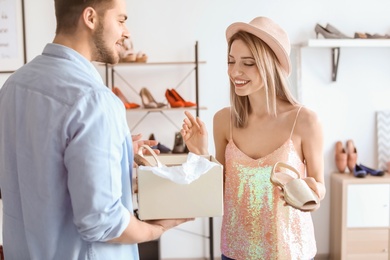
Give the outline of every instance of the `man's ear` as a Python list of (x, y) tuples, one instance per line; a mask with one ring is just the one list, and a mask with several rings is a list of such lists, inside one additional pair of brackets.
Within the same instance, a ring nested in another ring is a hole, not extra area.
[(86, 7), (88, 8), (85, 8), (82, 14), (82, 19), (85, 25), (89, 28), (93, 30), (96, 26), (97, 24), (97, 20), (98, 18), (97, 13), (95, 9), (91, 7)]

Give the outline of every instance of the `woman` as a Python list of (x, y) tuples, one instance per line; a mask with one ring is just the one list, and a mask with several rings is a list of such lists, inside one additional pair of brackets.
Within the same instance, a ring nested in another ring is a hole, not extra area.
[[(322, 201), (326, 192), (324, 183), (323, 164), (323, 137), (321, 125), (315, 113), (299, 104), (290, 93), (287, 84), (287, 78), (291, 70), (289, 57), (290, 45), (287, 33), (267, 17), (257, 17), (249, 23), (234, 23), (227, 28), (226, 33), (228, 45), (228, 73), (230, 80), (231, 106), (220, 110), (214, 115), (214, 139), (217, 160), (224, 165), (225, 172), (224, 211), (222, 226), (221, 243), (222, 259), (313, 259), (316, 253), (314, 230), (310, 212), (302, 211), (287, 205), (283, 199), (281, 189), (270, 182), (271, 171), (275, 163), (281, 161), (288, 164), (298, 170), (302, 178)], [(203, 122), (187, 112), (181, 132), (190, 151), (199, 154), (207, 154), (207, 131)]]

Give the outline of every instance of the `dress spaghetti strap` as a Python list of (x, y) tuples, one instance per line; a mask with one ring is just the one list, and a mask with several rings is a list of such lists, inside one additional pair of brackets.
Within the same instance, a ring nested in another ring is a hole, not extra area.
[(295, 128), (296, 122), (301, 109), (303, 106), (299, 107), (299, 108), (296, 115), (295, 120), (293, 124), (292, 129), (290, 134), (290, 138), (289, 139), (291, 140), (292, 135)]
[(230, 137), (229, 141), (231, 141), (233, 137), (232, 138), (232, 133), (233, 129), (232, 122), (233, 116), (231, 111), (232, 111), (231, 107), (229, 108), (230, 110)]

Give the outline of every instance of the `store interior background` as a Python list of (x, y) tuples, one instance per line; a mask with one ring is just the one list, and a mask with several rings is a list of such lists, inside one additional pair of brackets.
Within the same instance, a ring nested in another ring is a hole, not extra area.
[[(292, 56), (294, 73), (290, 79), (293, 92), (298, 93), (302, 103), (318, 113), (323, 125), (324, 135), (325, 181), (329, 186), (329, 178), (336, 170), (334, 159), (334, 145), (336, 141), (354, 140), (358, 153), (358, 162), (373, 167), (377, 167), (377, 154), (375, 116), (376, 111), (390, 109), (390, 48), (374, 47), (341, 48), (340, 63), (336, 82), (331, 81), (331, 48), (299, 48), (298, 45), (316, 37), (314, 29), (317, 22), (325, 26), (328, 22), (349, 36), (353, 36), (355, 32), (390, 34), (390, 21), (389, 16), (390, 2), (386, 0), (359, 1), (347, 0), (342, 1), (278, 0), (273, 1), (259, 0), (191, 0), (162, 0), (127, 0), (128, 20), (127, 24), (132, 36), (135, 49), (144, 51), (148, 56), (150, 61), (186, 61), (194, 59), (194, 43), (199, 41), (199, 60), (207, 62), (199, 67), (199, 104), (208, 108), (199, 112), (208, 127), (210, 138), (209, 147), (210, 153), (214, 154), (212, 131), (212, 119), (215, 112), (229, 104), (229, 86), (226, 72), (227, 68), (225, 30), (227, 26), (233, 22), (240, 21), (248, 22), (256, 16), (270, 16), (288, 32), (293, 46)], [(54, 1), (40, 0), (25, 0), (26, 41), (27, 62), (41, 53), (46, 43), (53, 40), (55, 29)], [(199, 258), (208, 256), (208, 240), (180, 230), (172, 230), (163, 235), (161, 242), (161, 250), (162, 258)], [(134, 81), (133, 85), (139, 88), (145, 84), (158, 102), (165, 99), (164, 95), (165, 89), (175, 87), (168, 82), (177, 82), (183, 68), (173, 68), (174, 73), (164, 66), (148, 72), (140, 72), (141, 76), (130, 69), (121, 68), (128, 78)], [(146, 139), (152, 131), (160, 142), (172, 148), (175, 128), (161, 116), (152, 115), (137, 128), (132, 133), (141, 133)], [(327, 255), (329, 251), (329, 226), (330, 196), (328, 192), (319, 210), (312, 214), (314, 222), (319, 255)], [(208, 235), (208, 218), (203, 218), (182, 226), (181, 229)], [(195, 101), (193, 80), (188, 80), (177, 90), (188, 100)], [(217, 217), (214, 221), (214, 256), (220, 256), (219, 237), (221, 218)], [(179, 127), (184, 116), (182, 112), (171, 112)], [(4, 83), (9, 74), (0, 74), (0, 86)], [(301, 66), (297, 66), (297, 50), (301, 50)], [(133, 118), (142, 116), (136, 113), (128, 115), (130, 125)], [(141, 104), (139, 96), (132, 101)], [(99, 71), (104, 75), (104, 70), (99, 66)], [(119, 81), (120, 87), (127, 88)], [(124, 92), (131, 98), (131, 93)]]

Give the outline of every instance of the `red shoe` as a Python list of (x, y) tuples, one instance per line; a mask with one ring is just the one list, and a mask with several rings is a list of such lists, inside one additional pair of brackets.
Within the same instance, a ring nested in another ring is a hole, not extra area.
[(173, 94), (171, 90), (167, 89), (165, 93), (165, 96), (170, 105), (171, 109), (172, 108), (184, 107), (184, 103), (181, 101), (177, 100), (177, 99)]
[(123, 94), (118, 87), (113, 87), (112, 90), (117, 97), (123, 102), (126, 109), (132, 109), (139, 108), (140, 106), (139, 104), (128, 102), (126, 98)]
[(184, 106), (187, 107), (192, 107), (196, 106), (196, 103), (195, 103), (188, 101), (184, 100), (174, 89), (171, 89), (171, 92), (173, 96), (174, 96), (177, 101), (179, 101), (183, 102)]

